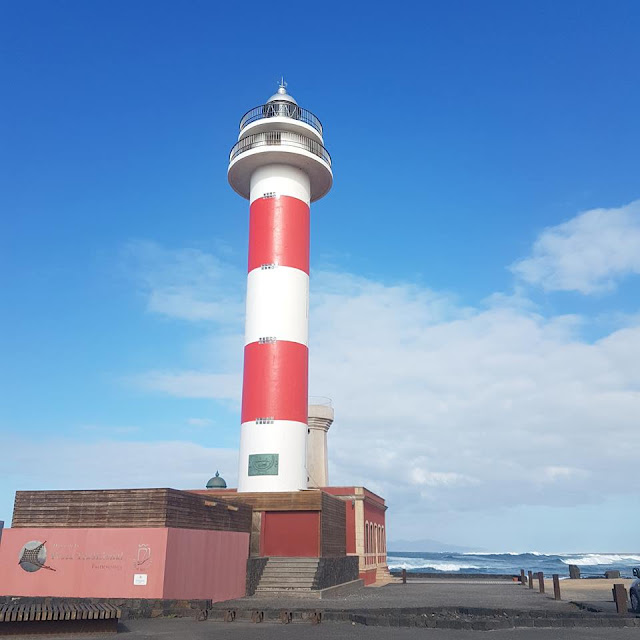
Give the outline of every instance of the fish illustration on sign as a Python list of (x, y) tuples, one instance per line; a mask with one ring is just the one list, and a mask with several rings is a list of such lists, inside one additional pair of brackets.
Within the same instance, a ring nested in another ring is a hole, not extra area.
[(42, 542), (35, 540), (26, 543), (19, 552), (18, 565), (25, 571), (31, 573), (35, 572), (41, 569), (46, 569), (52, 571), (57, 571), (53, 568), (46, 565), (47, 551), (45, 546), (46, 542)]

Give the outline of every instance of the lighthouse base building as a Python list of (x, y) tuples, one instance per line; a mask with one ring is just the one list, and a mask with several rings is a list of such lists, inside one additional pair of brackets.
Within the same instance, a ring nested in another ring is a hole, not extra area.
[(209, 600), (214, 602), (245, 597), (283, 593), (322, 597), (390, 581), (386, 555), (386, 507), (384, 499), (362, 486), (321, 486), (327, 482), (327, 433), (335, 415), (327, 399), (309, 406), (307, 456), (311, 476), (306, 490), (278, 492), (242, 492), (229, 487), (217, 473), (207, 484), (208, 488), (191, 490), (155, 489), (55, 491), (19, 491), (16, 495), (12, 526), (0, 536), (0, 597), (40, 599), (49, 597), (163, 601), (170, 600)]

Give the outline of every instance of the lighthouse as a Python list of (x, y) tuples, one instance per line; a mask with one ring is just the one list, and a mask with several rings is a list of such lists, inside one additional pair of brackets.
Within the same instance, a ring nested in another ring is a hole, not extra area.
[(328, 194), (333, 182), (330, 156), (324, 146), (322, 124), (314, 114), (299, 106), (282, 81), (278, 90), (266, 103), (248, 111), (240, 121), (238, 141), (230, 151), (228, 179), (232, 188), (250, 203), (248, 267), (238, 492), (267, 492), (294, 491), (307, 488), (308, 380), (309, 253), (310, 233), (310, 204)]

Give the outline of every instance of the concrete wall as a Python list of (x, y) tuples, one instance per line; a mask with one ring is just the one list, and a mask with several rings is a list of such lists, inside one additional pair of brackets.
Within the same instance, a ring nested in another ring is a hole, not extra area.
[(181, 529), (169, 529), (166, 557), (163, 598), (168, 599), (177, 599), (208, 598), (214, 601), (221, 601), (244, 596), (246, 585), (246, 566), (249, 550), (249, 533)]
[[(0, 551), (0, 595), (112, 598), (157, 598), (188, 599), (193, 598), (221, 600), (244, 595), (249, 541), (249, 533), (159, 528), (17, 528), (5, 530)], [(38, 551), (24, 554), (24, 544)]]
[[(142, 529), (137, 528), (125, 529), (95, 528), (78, 529), (66, 528), (12, 528), (5, 530), (0, 551), (0, 570), (2, 595), (28, 596), (158, 598), (163, 598), (164, 574), (168, 528)], [(39, 568), (19, 562), (24, 544), (32, 542), (45, 544), (37, 561), (44, 566)], [(139, 584), (133, 582), (136, 575), (145, 577), (135, 579)], [(35, 570), (27, 571), (24, 566)]]
[(318, 590), (333, 586), (359, 579), (359, 560), (357, 556), (345, 556), (341, 557), (324, 557), (319, 560), (317, 576), (316, 577)]
[(268, 558), (264, 557), (256, 557), (254, 558), (249, 558), (247, 562), (246, 593), (247, 596), (254, 595), (268, 561)]

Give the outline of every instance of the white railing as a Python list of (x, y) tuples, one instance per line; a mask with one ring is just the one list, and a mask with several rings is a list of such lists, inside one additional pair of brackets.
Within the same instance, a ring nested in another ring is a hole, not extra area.
[(230, 152), (230, 162), (243, 153), (252, 149), (267, 146), (278, 146), (299, 148), (309, 152), (319, 157), (331, 167), (331, 158), (329, 153), (322, 144), (305, 136), (296, 133), (285, 131), (270, 131), (262, 133), (254, 134), (241, 139), (233, 146)]

